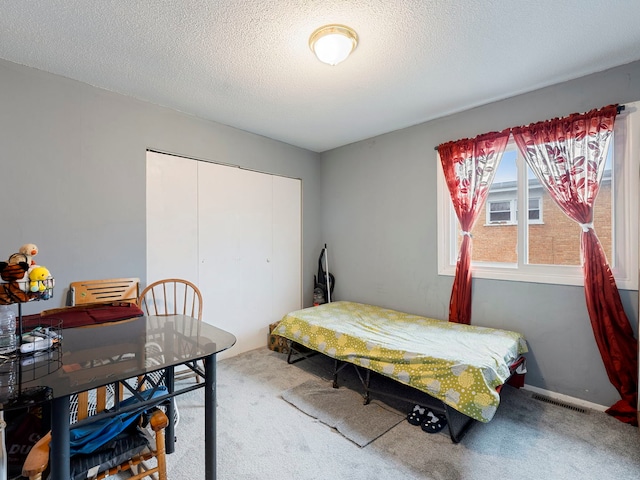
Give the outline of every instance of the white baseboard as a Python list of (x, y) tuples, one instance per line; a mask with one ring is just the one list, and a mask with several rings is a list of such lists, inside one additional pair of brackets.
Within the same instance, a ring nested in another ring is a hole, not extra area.
[(586, 408), (593, 410), (600, 411), (604, 412), (608, 407), (597, 404), (573, 397), (566, 395), (550, 391), (540, 388), (525, 384), (523, 388), (525, 390), (542, 395), (555, 400), (574, 405)]

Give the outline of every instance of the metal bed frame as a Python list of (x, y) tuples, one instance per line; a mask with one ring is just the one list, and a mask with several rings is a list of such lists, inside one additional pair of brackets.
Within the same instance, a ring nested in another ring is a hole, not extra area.
[[(438, 413), (445, 415), (448, 429), (451, 440), (455, 444), (459, 443), (468, 431), (478, 420), (461, 413), (428, 393), (407, 385), (403, 384), (392, 378), (377, 374), (386, 379), (415, 390), (427, 396), (435, 402), (435, 406), (430, 404), (428, 408)], [(371, 374), (376, 372), (342, 360), (334, 359), (333, 388), (339, 388), (338, 375), (344, 368), (350, 365), (353, 367), (364, 390), (362, 394), (365, 406), (371, 402), (371, 394), (374, 394), (396, 399), (408, 403), (415, 403), (411, 399), (382, 390), (371, 388)], [(312, 349), (289, 340), (289, 351), (286, 363), (291, 364), (304, 360), (320, 353), (329, 359), (330, 357)], [(517, 367), (524, 361), (524, 357), (520, 357), (510, 367), (511, 376), (504, 382), (508, 382), (515, 372)], [(297, 358), (291, 358), (295, 354)]]

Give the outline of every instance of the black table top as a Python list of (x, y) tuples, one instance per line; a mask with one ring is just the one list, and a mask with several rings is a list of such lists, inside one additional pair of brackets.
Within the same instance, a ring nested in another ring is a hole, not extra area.
[(236, 338), (230, 333), (189, 316), (173, 315), (169, 316), (143, 316), (121, 321), (61, 330), (62, 340), (57, 348), (34, 355), (22, 354), (7, 358), (0, 358), (0, 410), (19, 408), (50, 399), (67, 396), (94, 388), (202, 358), (224, 351), (235, 344)]

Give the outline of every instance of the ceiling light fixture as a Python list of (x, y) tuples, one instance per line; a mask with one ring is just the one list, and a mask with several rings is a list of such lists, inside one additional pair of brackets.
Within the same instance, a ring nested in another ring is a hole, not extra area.
[(358, 42), (358, 36), (354, 30), (344, 25), (332, 24), (320, 27), (312, 33), (309, 39), (309, 46), (321, 62), (331, 65), (336, 65), (346, 59), (357, 46)]

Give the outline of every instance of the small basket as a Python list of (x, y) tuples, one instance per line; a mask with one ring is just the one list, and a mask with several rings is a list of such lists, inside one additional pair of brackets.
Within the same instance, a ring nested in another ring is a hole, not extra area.
[[(24, 281), (0, 282), (0, 305), (7, 305), (19, 303), (25, 303), (33, 301), (46, 300), (50, 299), (53, 295), (53, 291), (55, 283), (54, 277), (38, 282), (32, 282), (28, 280)], [(34, 287), (36, 291), (32, 291)]]
[[(38, 350), (31, 352), (20, 352), (19, 357), (22, 381), (31, 381), (54, 372), (62, 367), (62, 327), (63, 323), (60, 318), (50, 317), (43, 317), (40, 322), (40, 325), (22, 334), (27, 335), (35, 331), (49, 333), (49, 337), (54, 339), (53, 345), (45, 349)], [(23, 344), (29, 342), (21, 342)]]
[(18, 349), (15, 354), (6, 355), (0, 358), (0, 403), (7, 404), (21, 396), (24, 383), (30, 382), (54, 372), (62, 367), (62, 353), (61, 342), (62, 320), (52, 318), (43, 318), (39, 328), (46, 329), (57, 337), (57, 341), (49, 348), (27, 353), (21, 353)]

